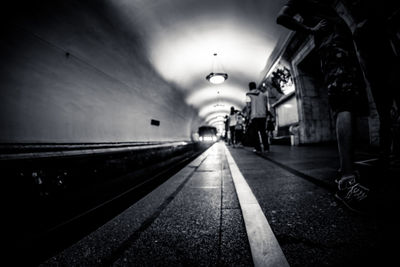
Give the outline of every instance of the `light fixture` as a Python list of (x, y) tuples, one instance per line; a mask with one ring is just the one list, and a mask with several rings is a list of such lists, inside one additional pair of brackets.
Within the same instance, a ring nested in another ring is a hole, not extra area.
[(216, 104), (212, 107), (221, 107), (226, 106), (224, 104), (220, 103), (220, 99), (219, 96), (220, 92), (218, 91), (217, 91), (217, 104)]
[(223, 107), (226, 105), (218, 103), (213, 106), (215, 107)]
[[(220, 84), (224, 82), (224, 81), (228, 79), (228, 74), (223, 72), (215, 72), (214, 69), (211, 73), (206, 76), (206, 79), (210, 82), (214, 84)], [(216, 59), (217, 53), (214, 53), (215, 60), (213, 63), (216, 63)], [(214, 64), (213, 65), (213, 70), (214, 68)]]
[(206, 76), (206, 79), (210, 82), (214, 84), (220, 84), (224, 82), (228, 77), (228, 74), (224, 73), (214, 73), (212, 72)]

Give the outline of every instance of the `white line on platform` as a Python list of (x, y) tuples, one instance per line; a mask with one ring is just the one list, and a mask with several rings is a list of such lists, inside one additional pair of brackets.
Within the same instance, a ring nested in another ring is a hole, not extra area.
[(224, 146), (227, 159), (238, 197), (244, 219), (247, 234), (251, 250), (253, 260), (255, 267), (262, 266), (274, 267), (289, 266), (289, 265), (277, 240), (258, 202), (247, 183), (234, 160), (228, 149)]

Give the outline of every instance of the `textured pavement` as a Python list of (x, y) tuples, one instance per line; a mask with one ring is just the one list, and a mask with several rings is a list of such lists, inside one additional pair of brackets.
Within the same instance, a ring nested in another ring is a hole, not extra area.
[[(213, 146), (199, 157), (159, 187), (115, 218), (71, 247), (42, 264), (42, 266), (254, 266), (241, 210), (224, 151), (225, 144), (221, 142)], [(397, 223), (386, 209), (366, 216), (362, 216), (349, 211), (333, 198), (334, 188), (333, 178), (337, 170), (337, 153), (333, 147), (298, 147), (272, 146), (269, 155), (262, 157), (253, 153), (250, 148), (228, 148), (231, 154), (258, 201), (281, 247), (290, 266), (384, 266), (393, 255), (395, 235), (397, 228)]]
[[(260, 204), (275, 234), (290, 265), (295, 266), (380, 266), (394, 257), (392, 249), (395, 243), (394, 233), (398, 232), (397, 227), (393, 227), (394, 214), (389, 211), (383, 219), (382, 212), (379, 206), (369, 214), (365, 216), (356, 214), (347, 210), (341, 203), (337, 202), (333, 195), (335, 187), (333, 181), (337, 173), (338, 165), (337, 152), (334, 147), (303, 147), (271, 146), (271, 152), (262, 157), (253, 153), (250, 148), (229, 148), (239, 167)], [(376, 173), (370, 169), (369, 172)]]
[(42, 264), (44, 266), (67, 265), (114, 266), (252, 266), (252, 259), (243, 220), (230, 173), (227, 168), (223, 146), (213, 146), (201, 156), (144, 198), (117, 217), (73, 246)]

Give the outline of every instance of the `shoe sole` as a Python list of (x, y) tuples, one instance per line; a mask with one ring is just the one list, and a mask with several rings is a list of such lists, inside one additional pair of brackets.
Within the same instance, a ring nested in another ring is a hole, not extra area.
[(335, 196), (334, 194), (335, 198), (345, 205), (348, 209), (356, 213), (364, 215), (369, 214), (364, 211), (362, 211), (355, 209), (346, 203), (347, 202), (343, 200), (339, 195), (335, 194)]

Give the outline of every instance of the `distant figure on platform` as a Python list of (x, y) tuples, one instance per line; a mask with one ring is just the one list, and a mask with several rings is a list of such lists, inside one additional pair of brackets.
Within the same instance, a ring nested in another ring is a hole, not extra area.
[(245, 119), (241, 112), (237, 111), (236, 114), (236, 120), (237, 120), (235, 128), (235, 141), (237, 146), (242, 146), (242, 142), (243, 136), (244, 127)]
[(235, 129), (237, 121), (236, 115), (235, 108), (232, 106), (230, 110), (229, 121), (229, 126), (230, 136), (232, 147), (235, 147), (236, 143), (235, 133)]
[(263, 92), (256, 88), (256, 82), (249, 82), (249, 92), (245, 95), (247, 96), (246, 100), (248, 108), (250, 123), (249, 127), (253, 129), (255, 143), (254, 148), (254, 152), (263, 153), (269, 151), (269, 146), (266, 131), (267, 104), (267, 96)]
[(244, 118), (243, 131), (242, 141), (242, 145), (247, 146), (254, 147), (254, 145), (251, 138), (250, 139), (251, 133), (251, 128), (249, 127), (250, 121), (249, 105), (246, 104), (242, 110), (242, 114)]
[(227, 115), (225, 115), (224, 120), (225, 131), (225, 135), (224, 137), (225, 141), (228, 145), (230, 144), (230, 140), (229, 125), (229, 116)]
[(270, 111), (267, 111), (267, 126), (266, 130), (267, 130), (268, 143), (271, 144), (271, 140), (273, 137), (273, 132), (275, 129), (275, 119), (273, 115)]
[[(342, 201), (351, 210), (363, 212), (367, 207), (369, 189), (359, 183), (359, 176), (353, 165), (353, 114), (367, 112), (368, 108), (365, 96), (365, 87), (352, 39), (352, 34), (346, 23), (336, 12), (329, 0), (289, 0), (281, 10), (277, 18), (277, 23), (289, 29), (313, 35), (315, 46), (320, 58), (325, 85), (328, 91), (329, 102), (335, 118), (341, 170), (341, 177), (337, 179), (338, 189), (335, 197)], [(303, 20), (299, 21), (294, 17), (299, 14)]]

